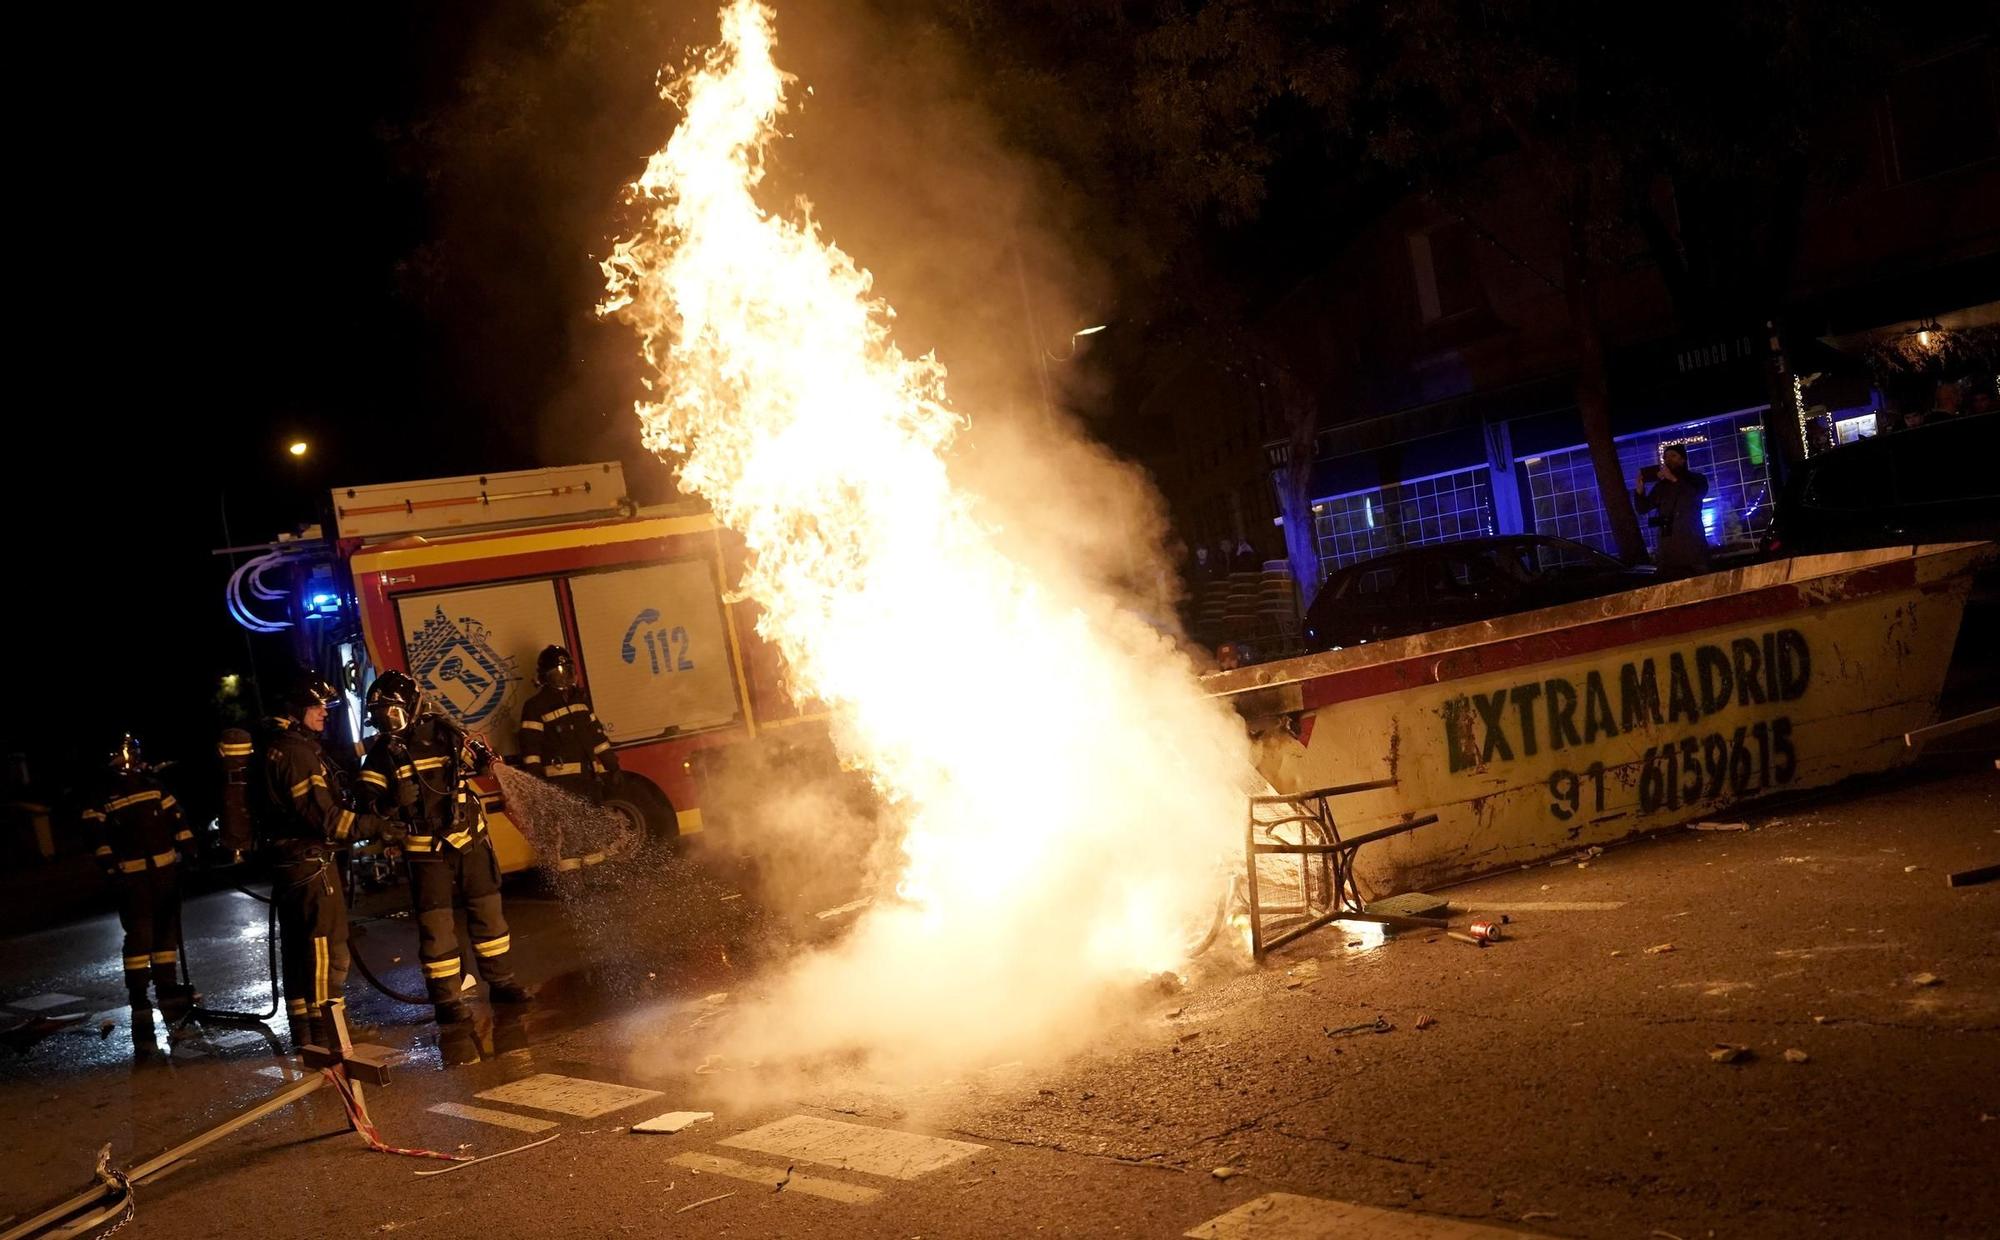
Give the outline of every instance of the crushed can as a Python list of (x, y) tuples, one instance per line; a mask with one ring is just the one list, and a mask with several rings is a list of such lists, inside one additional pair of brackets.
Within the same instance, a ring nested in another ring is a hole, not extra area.
[(1470, 924), (1467, 929), (1470, 936), (1482, 942), (1493, 942), (1500, 941), (1503, 936), (1503, 927), (1501, 922), (1491, 921), (1478, 921)]

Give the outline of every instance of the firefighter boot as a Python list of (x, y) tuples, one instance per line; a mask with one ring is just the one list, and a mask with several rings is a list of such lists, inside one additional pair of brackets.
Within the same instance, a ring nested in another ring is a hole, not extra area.
[(169, 1026), (178, 1026), (184, 1023), (199, 1000), (199, 996), (192, 987), (178, 984), (162, 986), (156, 984), (155, 988), (159, 993), (159, 1005), (162, 1017)]
[(517, 979), (510, 976), (499, 980), (488, 980), (489, 1001), (496, 1005), (524, 1006), (534, 1002), (534, 992), (520, 984)]

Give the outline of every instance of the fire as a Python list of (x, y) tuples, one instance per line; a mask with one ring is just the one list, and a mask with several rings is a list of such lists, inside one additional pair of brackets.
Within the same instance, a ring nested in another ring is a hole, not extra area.
[[(882, 1002), (910, 1017), (902, 990), (921, 976), (930, 1006), (959, 1005), (965, 1018), (1018, 1029), (1050, 1025), (1108, 979), (1179, 965), (1184, 927), (1215, 906), (1218, 856), (1227, 856), (1243, 813), (1237, 781), (1247, 759), (1240, 724), (1206, 698), (1175, 646), (1098, 583), (1028, 564), (1008, 549), (1004, 518), (952, 483), (946, 462), (966, 419), (950, 402), (940, 360), (903, 354), (891, 336), (892, 309), (872, 292), (870, 274), (819, 233), (802, 201), (791, 215), (767, 210), (755, 198), (792, 79), (774, 64), (774, 13), (754, 0), (736, 0), (721, 12), (721, 42), (665, 91), (683, 120), (629, 191), (646, 222), (603, 263), (609, 293), (601, 309), (635, 328), (649, 371), (649, 397), (637, 405), (649, 447), (680, 454), (679, 479), (745, 540), (750, 557), (741, 589), (762, 606), (761, 632), (785, 653), (796, 693), (829, 707), (843, 757), (871, 776), (903, 829), (902, 906), (872, 911), (838, 960), (817, 962), (821, 989), (839, 988), (848, 1010)], [(849, 1010), (840, 1038), (868, 1040), (870, 1014)]]

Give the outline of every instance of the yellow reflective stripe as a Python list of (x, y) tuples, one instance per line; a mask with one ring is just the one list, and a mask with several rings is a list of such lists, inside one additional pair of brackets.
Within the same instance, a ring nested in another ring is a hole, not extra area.
[(519, 730), (525, 730), (540, 731), (544, 729), (544, 725), (539, 719), (525, 718), (520, 722)]
[(299, 781), (291, 786), (290, 791), (291, 798), (296, 801), (304, 797), (314, 781), (318, 777), (310, 777)]
[(183, 829), (175, 834), (174, 839), (177, 841), (190, 841), (194, 838), (192, 832), (187, 829)]
[(153, 855), (150, 860), (155, 867), (163, 868), (176, 862), (179, 854), (174, 850), (170, 849), (165, 852)]
[(148, 970), (151, 963), (150, 955), (127, 956), (123, 958), (123, 966), (125, 971), (132, 972)]
[(150, 789), (115, 799), (106, 803), (105, 808), (106, 812), (111, 812), (148, 801), (158, 801), (162, 795), (158, 789)]
[(593, 749), (593, 753), (602, 753), (610, 750), (612, 745), (607, 741), (601, 741)]
[(531, 765), (540, 766), (544, 760), (541, 754), (537, 753), (528, 753), (524, 752), (521, 756), (520, 760), (522, 765), (526, 766)]
[(173, 808), (177, 805), (177, 801), (170, 793), (161, 797), (161, 805), (162, 809), (169, 809)]
[(308, 1004), (306, 1000), (301, 998), (287, 999), (288, 1014), (302, 1017), (308, 1014)]
[(407, 764), (397, 768), (395, 773), (397, 778), (406, 780), (411, 778), (414, 774), (414, 768)]
[(247, 742), (235, 743), (225, 743), (218, 743), (218, 752), (221, 757), (239, 757), (250, 756), (254, 751), (253, 745)]
[(106, 820), (103, 812), (96, 809), (86, 809), (82, 811), (81, 816), (85, 821), (103, 822)]
[(120, 873), (135, 873), (142, 872), (147, 868), (148, 862), (144, 859), (128, 861), (121, 861), (118, 866)]
[(309, 777), (309, 782), (311, 786), (324, 789), (328, 787), (327, 782), (322, 774), (316, 773)]
[(329, 975), (329, 956), (326, 936), (315, 936), (313, 940), (315, 957), (314, 998), (315, 1005), (324, 1003), (328, 997)]
[(360, 778), (363, 783), (384, 789), (388, 787), (388, 777), (379, 771), (370, 769), (363, 771)]
[(456, 832), (446, 837), (446, 841), (451, 847), (462, 850), (467, 847), (472, 840), (474, 832), (468, 829)]
[(98, 857), (108, 857), (113, 855), (113, 850), (107, 845), (100, 845), (95, 850), (94, 855)]
[(581, 773), (583, 769), (583, 764), (575, 762), (564, 762), (546, 764), (545, 771), (547, 775), (554, 776)]
[(433, 770), (443, 767), (448, 759), (444, 757), (427, 757), (415, 759), (413, 764), (416, 770)]
[(177, 950), (173, 949), (162, 950), (151, 953), (151, 963), (155, 965), (172, 964), (177, 962)]
[(494, 939), (475, 943), (475, 953), (482, 957), (492, 957), (507, 952), (511, 945), (511, 935), (504, 935)]
[(402, 846), (406, 852), (421, 852), (432, 851), (435, 847), (433, 836), (407, 836)]
[(356, 816), (352, 810), (341, 809), (336, 812), (334, 819), (334, 839), (343, 840), (347, 838), (350, 832)]
[(432, 962), (425, 962), (422, 967), (425, 977), (429, 979), (448, 979), (458, 975), (460, 967), (460, 961), (454, 958)]

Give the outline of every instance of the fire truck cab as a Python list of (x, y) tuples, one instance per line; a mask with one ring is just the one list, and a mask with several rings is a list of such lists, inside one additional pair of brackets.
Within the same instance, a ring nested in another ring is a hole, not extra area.
[[(707, 512), (692, 503), (640, 509), (627, 498), (621, 466), (604, 464), (338, 489), (331, 496), (337, 537), (277, 548), (235, 572), (231, 609), (255, 608), (243, 591), (246, 575), (254, 597), (292, 596), (291, 623), (318, 631), (295, 635), (349, 692), (353, 733), (360, 733), (360, 698), (375, 675), (394, 667), (412, 674), (432, 703), (507, 759), (516, 756), (521, 704), (533, 693), (536, 656), (549, 644), (565, 646), (619, 760), (621, 774), (605, 804), (657, 841), (702, 831), (701, 772), (705, 755), (802, 719), (779, 685), (777, 657), (755, 636), (751, 603), (729, 600), (727, 583), (740, 553)], [(510, 818), (495, 780), (480, 781), (502, 870), (517, 871), (537, 863), (531, 836)], [(274, 559), (287, 567), (288, 590), (270, 587)]]

